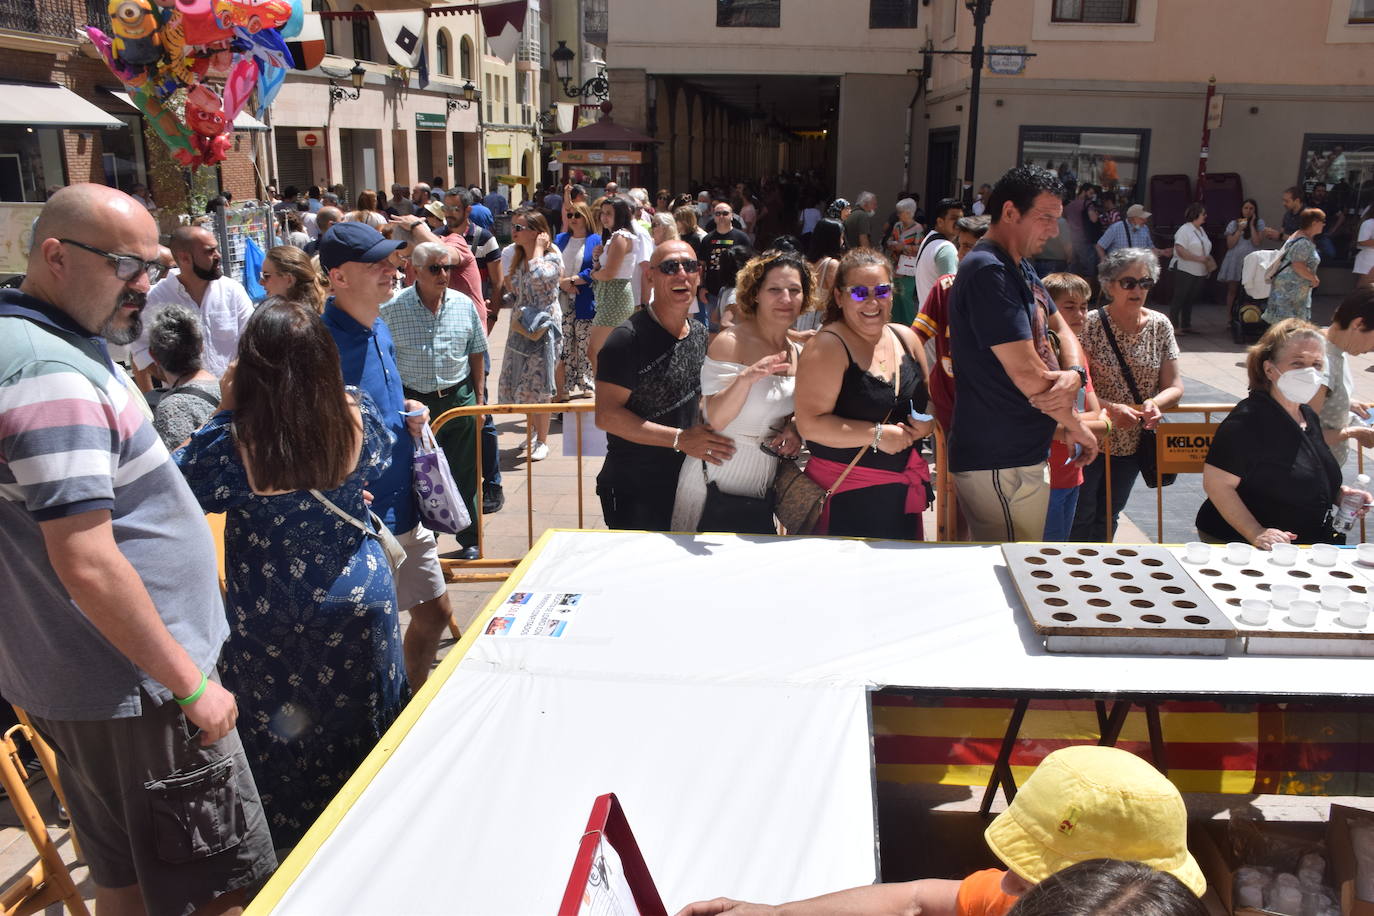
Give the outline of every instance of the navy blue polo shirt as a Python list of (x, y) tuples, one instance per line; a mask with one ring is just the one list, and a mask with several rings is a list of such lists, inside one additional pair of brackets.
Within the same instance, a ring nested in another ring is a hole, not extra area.
[(406, 427), (403, 386), (395, 358), (395, 348), (386, 324), (378, 317), (369, 329), (334, 304), (334, 298), (329, 297), (322, 318), (338, 346), (344, 384), (358, 387), (373, 398), (394, 441), (390, 461), (378, 478), (367, 482), (366, 489), (375, 497), (371, 508), (395, 534), (409, 532), (418, 524), (418, 514), (413, 491), (413, 438)]
[(1032, 406), (1005, 370), (992, 348), (1000, 344), (1032, 339), (1032, 313), (1037, 307), (1030, 279), (1004, 248), (985, 238), (961, 261), (949, 298), (950, 350), (955, 371), (956, 396), (951, 451), (951, 469), (956, 472), (1030, 466), (1045, 461), (1057, 421)]

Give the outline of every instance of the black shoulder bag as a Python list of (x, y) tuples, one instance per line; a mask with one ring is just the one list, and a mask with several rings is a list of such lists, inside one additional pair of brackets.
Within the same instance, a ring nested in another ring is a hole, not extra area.
[[(1156, 430), (1148, 430), (1141, 427), (1139, 446), (1136, 454), (1142, 479), (1148, 488), (1174, 484), (1177, 474), (1158, 475), (1156, 443)], [(1135, 403), (1142, 404), (1143, 400), (1128, 364), (1123, 357), (1110, 325), (1104, 305), (1098, 309), (1102, 327), (1112, 351), (1121, 368), (1124, 380)]]

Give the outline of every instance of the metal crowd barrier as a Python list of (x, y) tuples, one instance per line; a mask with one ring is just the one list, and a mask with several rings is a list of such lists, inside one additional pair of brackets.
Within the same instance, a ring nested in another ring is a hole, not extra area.
[[(536, 535), (534, 520), (534, 476), (531, 456), (532, 438), (527, 417), (537, 414), (569, 413), (573, 414), (594, 413), (595, 401), (582, 400), (564, 403), (534, 404), (496, 404), (464, 406), (450, 409), (431, 420), (431, 428), (437, 434), (445, 424), (461, 417), (480, 417), (487, 414), (496, 416), (522, 414), (526, 416), (525, 454), (527, 545), (532, 548)], [(458, 583), (503, 582), (524, 557), (488, 558), (485, 546), (485, 528), (479, 485), (475, 502), (478, 547), (482, 557), (475, 560), (440, 558), (447, 581)], [(937, 423), (934, 435), (935, 446), (932, 476), (935, 492), (936, 541), (949, 540), (956, 530), (957, 514), (951, 477), (946, 469), (945, 452), (947, 439)], [(574, 422), (577, 469), (577, 514), (579, 527), (586, 527), (585, 510), (584, 449), (582, 425)], [(475, 437), (475, 467), (482, 469), (482, 438), (480, 432)]]

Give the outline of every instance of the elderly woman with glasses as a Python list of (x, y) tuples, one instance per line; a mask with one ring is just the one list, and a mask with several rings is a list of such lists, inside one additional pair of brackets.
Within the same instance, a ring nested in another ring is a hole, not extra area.
[[(560, 252), (554, 247), (547, 220), (537, 211), (529, 209), (514, 213), (511, 223), (514, 247), (506, 283), (514, 298), (510, 328), (498, 386), (498, 401), (504, 404), (526, 404), (551, 403), (555, 393), (555, 372), (562, 333), (558, 288), (564, 267)], [(545, 459), (549, 453), (547, 442), (551, 414), (532, 414), (530, 422), (533, 439), (531, 457), (535, 462)]]
[(929, 468), (915, 445), (935, 428), (933, 419), (925, 415), (927, 397), (924, 350), (912, 329), (892, 322), (893, 280), (890, 262), (874, 249), (855, 249), (840, 260), (823, 327), (806, 346), (799, 360), (795, 390), (796, 425), (812, 453), (804, 473), (820, 486), (833, 493), (822, 510), (816, 533), (892, 539), (922, 539), (922, 514), (928, 502)]
[[(1104, 542), (1109, 510), (1115, 531), (1116, 521), (1129, 496), (1140, 469), (1141, 429), (1155, 430), (1164, 409), (1177, 405), (1183, 394), (1183, 382), (1178, 367), (1179, 352), (1172, 325), (1166, 315), (1144, 307), (1150, 291), (1157, 283), (1160, 267), (1153, 250), (1139, 248), (1118, 248), (1109, 253), (1099, 266), (1099, 279), (1105, 304), (1087, 314), (1080, 343), (1088, 359), (1095, 391), (1107, 415), (1108, 435), (1102, 455), (1086, 466), (1071, 535), (1074, 541)], [(1106, 452), (1111, 454), (1111, 506), (1106, 503)]]

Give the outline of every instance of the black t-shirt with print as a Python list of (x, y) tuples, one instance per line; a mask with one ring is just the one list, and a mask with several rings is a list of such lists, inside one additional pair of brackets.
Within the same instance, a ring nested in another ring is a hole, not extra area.
[(713, 296), (720, 291), (724, 283), (720, 268), (720, 260), (723, 252), (733, 247), (749, 247), (751, 243), (747, 234), (737, 228), (725, 233), (710, 232), (697, 247), (698, 258), (703, 262), (702, 286)]
[[(701, 323), (689, 318), (689, 334), (680, 340), (667, 333), (648, 310), (639, 310), (610, 334), (598, 355), (596, 379), (631, 390), (626, 406), (634, 414), (649, 421), (671, 427), (685, 428), (696, 424), (701, 390), (700, 377), (707, 346), (707, 331)], [(608, 433), (607, 455), (597, 482), (639, 490), (675, 488), (683, 455), (668, 448), (642, 445)]]

